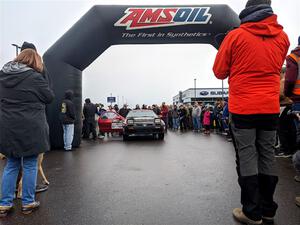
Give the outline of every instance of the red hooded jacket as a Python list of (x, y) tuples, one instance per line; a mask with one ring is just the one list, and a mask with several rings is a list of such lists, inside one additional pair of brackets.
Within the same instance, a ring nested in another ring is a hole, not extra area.
[(276, 114), (280, 112), (279, 98), (280, 90), (280, 72), (290, 44), (288, 38), (281, 25), (278, 24), (276, 14), (258, 22), (250, 22), (244, 23), (238, 28), (230, 32), (225, 38), (217, 54), (213, 68), (215, 75), (218, 79), (225, 79), (229, 76), (229, 110), (231, 113), (244, 115), (259, 114)]

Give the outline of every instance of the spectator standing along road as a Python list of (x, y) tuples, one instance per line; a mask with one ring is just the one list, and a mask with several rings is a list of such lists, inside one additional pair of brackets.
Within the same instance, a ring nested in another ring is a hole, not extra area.
[(200, 132), (200, 122), (201, 112), (201, 108), (197, 102), (196, 101), (193, 107), (192, 114), (193, 126), (193, 130), (197, 132)]
[(126, 118), (126, 117), (130, 110), (127, 108), (127, 104), (125, 104), (122, 106), (124, 107), (119, 110), (119, 114), (123, 117)]
[(63, 132), (64, 148), (67, 152), (68, 151), (72, 150), (72, 145), (74, 133), (74, 131), (75, 113), (75, 107), (72, 100), (73, 100), (73, 91), (71, 90), (67, 90), (65, 93), (65, 98), (62, 102), (61, 107), (61, 119), (63, 127)]
[(161, 108), (161, 112), (162, 120), (164, 121), (165, 125), (165, 131), (167, 131), (168, 127), (168, 112), (169, 110), (166, 104), (164, 103), (166, 102), (163, 102)]
[(90, 102), (92, 101), (88, 98), (84, 100), (86, 101), (85, 102), (83, 110), (84, 120), (83, 122), (85, 127), (84, 132), (83, 138), (88, 139), (89, 139), (90, 134), (91, 132), (93, 136), (93, 140), (96, 140), (97, 136), (96, 130), (96, 126), (95, 115), (96, 115), (98, 111), (96, 105)]
[(0, 120), (0, 152), (7, 157), (7, 163), (3, 171), (2, 184), (2, 191), (0, 203), (0, 217), (6, 216), (9, 211), (11, 211), (16, 188), (16, 183), (20, 168), (22, 167), (23, 172), (22, 212), (27, 215), (39, 207), (40, 203), (35, 200), (35, 193), (37, 173), (37, 159), (39, 154), (50, 150), (49, 135), (49, 129), (45, 112), (46, 104), (50, 103), (55, 96), (49, 86), (48, 80), (42, 75), (43, 67), (41, 58), (34, 49), (25, 49), (19, 54), (15, 60), (6, 64), (0, 72), (0, 98), (1, 102), (0, 111), (1, 115)]
[[(298, 45), (289, 55), (286, 60), (287, 64), (286, 65), (285, 86), (284, 91), (286, 96), (291, 98), (292, 99), (294, 103), (293, 108), (294, 111), (300, 111), (300, 35), (298, 38)], [(298, 176), (295, 176), (295, 180), (299, 182), (300, 182), (300, 150), (299, 150), (294, 154), (293, 159), (293, 161), (298, 174)], [(299, 149), (300, 124), (299, 120), (299, 116), (296, 116), (295, 122), (297, 131), (296, 133), (297, 137), (297, 142), (298, 146), (297, 146)], [(300, 197), (296, 197), (296, 205), (300, 207)]]
[[(294, 111), (300, 111), (300, 37), (299, 35), (298, 42), (298, 46), (287, 56), (286, 61), (286, 72), (285, 77), (284, 92), (285, 96), (290, 97), (294, 103), (293, 108)], [(298, 143), (298, 148), (299, 146), (300, 139), (299, 141), (300, 133), (300, 123), (298, 118), (295, 122), (297, 131), (297, 134), (298, 140), (295, 141)]]
[(239, 177), (238, 181), (241, 188), (241, 201), (243, 208), (237, 208), (232, 211), (234, 216), (239, 222), (250, 224), (262, 224), (264, 220), (271, 223), (274, 219), (278, 205), (274, 202), (273, 197), (278, 179), (275, 167), (274, 147), (279, 113), (280, 71), (289, 47), (289, 40), (282, 27), (277, 21), (277, 17), (273, 12), (271, 5), (271, 0), (248, 0), (246, 7), (240, 14), (241, 23), (240, 27), (230, 32), (225, 38), (221, 45), (215, 60), (213, 69), (217, 78), (222, 79), (229, 77), (229, 111), (231, 114), (231, 126), (235, 145), (237, 153), (237, 170)]
[(174, 130), (178, 130), (179, 126), (179, 112), (177, 106), (178, 105), (174, 105), (172, 110), (171, 112), (172, 116), (172, 120), (173, 128)]

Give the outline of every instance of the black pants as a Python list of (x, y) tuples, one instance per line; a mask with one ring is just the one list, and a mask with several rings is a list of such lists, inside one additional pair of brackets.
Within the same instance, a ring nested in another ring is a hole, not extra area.
[[(230, 130), (236, 152), (236, 168), (238, 175), (238, 182), (240, 186), (241, 190), (241, 203), (243, 207), (243, 211), (246, 216), (251, 219), (256, 221), (261, 220), (262, 216), (269, 217), (273, 217), (275, 216), (278, 205), (274, 202), (273, 197), (277, 183), (278, 183), (278, 176), (265, 174), (261, 172), (265, 170), (258, 170), (257, 174), (253, 175), (249, 173), (247, 175), (247, 168), (245, 168), (245, 161), (240, 159), (241, 154), (241, 150), (243, 151), (244, 147), (241, 149), (241, 140), (239, 140), (240, 136), (238, 129), (235, 128), (233, 124), (230, 125)], [(262, 153), (258, 151), (265, 151), (262, 149), (266, 146), (259, 146), (258, 142), (257, 147), (258, 154), (261, 155)], [(262, 161), (262, 167), (269, 162)]]
[(93, 139), (96, 139), (97, 137), (96, 130), (96, 126), (95, 121), (86, 121), (85, 119), (84, 124), (84, 133), (83, 138), (84, 138), (88, 139), (90, 134), (91, 132), (93, 136)]
[(171, 128), (173, 127), (173, 121), (172, 117), (168, 117), (168, 127)]
[(187, 130), (187, 118), (183, 117), (184, 118), (180, 118), (180, 130), (183, 131), (183, 130)]
[(286, 154), (292, 154), (296, 152), (297, 148), (297, 130), (293, 115), (288, 115), (288, 111), (289, 111), (291, 107), (286, 107), (282, 113), (280, 117), (279, 131), (278, 132), (280, 144), (280, 151), (285, 153)]

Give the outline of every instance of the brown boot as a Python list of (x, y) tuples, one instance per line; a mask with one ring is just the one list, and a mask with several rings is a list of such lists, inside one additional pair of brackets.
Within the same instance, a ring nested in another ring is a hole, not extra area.
[(246, 216), (243, 212), (241, 208), (235, 208), (233, 211), (233, 215), (236, 220), (242, 223), (246, 223), (248, 225), (259, 225), (263, 224), (263, 221), (262, 220), (256, 221), (252, 220)]
[(11, 206), (0, 206), (0, 217), (6, 217), (8, 213), (12, 211), (13, 207)]
[(22, 206), (22, 213), (27, 215), (28, 214), (29, 214), (38, 209), (40, 205), (40, 202), (36, 201), (32, 203), (24, 206)]

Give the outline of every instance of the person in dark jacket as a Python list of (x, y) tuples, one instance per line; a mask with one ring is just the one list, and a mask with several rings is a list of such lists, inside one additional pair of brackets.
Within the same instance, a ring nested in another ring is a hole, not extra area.
[[(300, 80), (300, 37), (299, 35), (298, 42), (298, 46), (294, 49), (292, 50), (291, 54), (288, 55), (286, 59), (286, 70), (284, 88), (284, 92), (285, 96), (289, 97), (293, 102), (293, 110), (296, 111), (300, 111), (300, 86), (299, 88)], [(297, 146), (299, 149), (300, 145), (300, 123), (299, 119), (295, 119), (296, 130), (296, 134), (297, 138), (296, 141), (298, 146)]]
[(172, 120), (173, 128), (174, 130), (178, 130), (179, 126), (179, 111), (177, 107), (178, 106), (174, 104), (173, 108), (171, 112), (172, 116)]
[(43, 64), (40, 56), (32, 49), (25, 49), (19, 54), (15, 60), (4, 65), (0, 73), (0, 152), (7, 157), (7, 163), (3, 171), (2, 184), (2, 193), (0, 203), (0, 216), (5, 216), (12, 208), (18, 174), (21, 166), (23, 170), (22, 212), (28, 214), (39, 207), (39, 202), (35, 201), (35, 193), (37, 173), (37, 159), (39, 154), (50, 150), (49, 135), (49, 128), (47, 123), (45, 111), (46, 105), (50, 103), (54, 97), (53, 91), (49, 87), (48, 81), (41, 72), (43, 71)]
[(61, 120), (63, 127), (64, 150), (68, 151), (72, 150), (72, 145), (74, 133), (74, 123), (76, 118), (75, 115), (75, 107), (73, 101), (72, 103), (73, 97), (73, 91), (71, 90), (67, 90), (65, 93), (65, 97), (61, 105)]
[(179, 113), (179, 117), (180, 131), (186, 131), (188, 129), (187, 126), (187, 117), (188, 113), (186, 107), (184, 105), (180, 105), (178, 112)]
[(88, 97), (85, 101), (84, 107), (83, 109), (84, 121), (83, 121), (85, 129), (83, 130), (85, 131), (83, 137), (84, 138), (88, 140), (91, 132), (95, 141), (97, 137), (96, 128), (95, 114), (97, 114), (97, 107), (93, 104), (89, 98)]
[(278, 180), (274, 148), (276, 137), (276, 131), (279, 118), (280, 107), (279, 103), (280, 83), (280, 72), (290, 44), (288, 38), (281, 25), (278, 24), (277, 17), (273, 12), (271, 5), (271, 0), (248, 0), (246, 7), (240, 14), (241, 23), (240, 27), (230, 31), (223, 41), (216, 57), (213, 69), (216, 77), (220, 79), (224, 79), (229, 78), (229, 111), (231, 114), (231, 128), (233, 135), (233, 140), (237, 154), (237, 163), (238, 181), (241, 188), (241, 198), (242, 208), (237, 208), (233, 210), (233, 217), (242, 223), (251, 224), (262, 224), (264, 219), (267, 222), (273, 222), (278, 206), (273, 199), (274, 194)]
[[(300, 90), (299, 86), (300, 80), (300, 35), (298, 38), (298, 46), (294, 49), (292, 50), (291, 54), (288, 55), (286, 59), (286, 70), (284, 88), (284, 92), (285, 96), (290, 97), (294, 103), (292, 107), (293, 112), (294, 111), (300, 111)], [(295, 116), (295, 121), (296, 131), (295, 133), (297, 146), (299, 149), (300, 141), (300, 117), (298, 112)], [(293, 159), (293, 161), (298, 174), (300, 174), (300, 150), (299, 150), (294, 154)], [(296, 205), (300, 207), (300, 197), (296, 197)], [(300, 176), (298, 175), (299, 176), (295, 176), (295, 181), (300, 182)]]
[(124, 104), (122, 108), (119, 110), (119, 114), (123, 117), (126, 118), (126, 117), (130, 110), (128, 109), (127, 104)]

